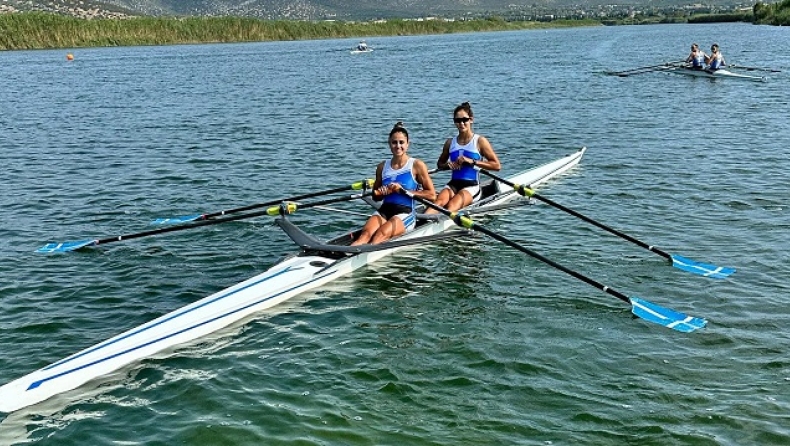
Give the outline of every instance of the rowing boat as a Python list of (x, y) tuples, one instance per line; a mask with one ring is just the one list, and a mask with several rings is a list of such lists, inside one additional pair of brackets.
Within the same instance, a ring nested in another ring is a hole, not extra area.
[(720, 69), (713, 71), (699, 70), (681, 66), (669, 66), (660, 70), (670, 73), (688, 76), (710, 78), (714, 79), (719, 78), (725, 78), (759, 82), (766, 82), (768, 77), (762, 76), (757, 76), (735, 73), (725, 69)]
[[(176, 310), (8, 383), (0, 387), (0, 412), (10, 413), (79, 387), (88, 382), (126, 366), (164, 351), (193, 341), (281, 303), (297, 295), (325, 284), (406, 247), (438, 238), (456, 225), (451, 219), (440, 217), (422, 219), (416, 229), (399, 238), (381, 245), (348, 246), (349, 234), (321, 244), (300, 230), (283, 215), (276, 221), (301, 248), (299, 252), (279, 262), (263, 273)], [(534, 187), (563, 173), (579, 163), (587, 148), (583, 148), (574, 153), (513, 176), (509, 181)], [(483, 187), (485, 198), (466, 209), (470, 213), (485, 213), (501, 208), (519, 197), (516, 191), (492, 181)]]

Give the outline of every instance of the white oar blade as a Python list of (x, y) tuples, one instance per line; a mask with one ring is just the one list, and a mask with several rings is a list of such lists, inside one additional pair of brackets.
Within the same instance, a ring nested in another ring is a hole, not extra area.
[(176, 217), (164, 218), (158, 218), (154, 220), (149, 224), (153, 225), (178, 224), (185, 223), (195, 221), (201, 218), (204, 214), (195, 214), (189, 215)]
[(703, 263), (678, 255), (671, 255), (672, 259), (672, 265), (677, 268), (691, 273), (707, 277), (721, 279), (728, 277), (735, 272), (735, 268), (725, 267), (720, 267), (715, 265)]
[(704, 318), (692, 317), (676, 311), (662, 307), (656, 304), (633, 296), (631, 300), (633, 314), (645, 320), (685, 333), (692, 332), (698, 329), (704, 328), (707, 322)]
[(84, 240), (82, 241), (63, 242), (57, 243), (49, 243), (35, 251), (41, 253), (46, 253), (67, 252), (77, 250), (84, 247), (96, 244), (96, 240)]

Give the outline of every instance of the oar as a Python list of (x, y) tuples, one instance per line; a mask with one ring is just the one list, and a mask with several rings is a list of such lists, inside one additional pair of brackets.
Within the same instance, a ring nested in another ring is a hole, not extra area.
[(658, 65), (642, 67), (621, 71), (606, 71), (605, 73), (610, 75), (614, 75), (622, 77), (626, 77), (632, 75), (645, 73), (661, 69), (685, 62), (686, 61), (674, 61), (672, 62), (666, 62), (662, 64)]
[(371, 178), (352, 184), (316, 192), (309, 193), (292, 197), (230, 209), (211, 213), (201, 214), (196, 214), (166, 218), (158, 218), (151, 222), (152, 225), (169, 224), (180, 224), (200, 220), (205, 220), (233, 213), (244, 212), (250, 210), (274, 205), (286, 201), (297, 201), (329, 194), (352, 190), (362, 190), (371, 188), (374, 182)]
[(654, 246), (645, 243), (620, 231), (603, 224), (578, 212), (564, 206), (546, 197), (540, 195), (536, 192), (528, 187), (516, 184), (498, 176), (484, 169), (479, 169), (480, 172), (496, 180), (512, 187), (521, 195), (527, 197), (533, 197), (543, 202), (570, 214), (650, 251), (663, 257), (671, 262), (672, 266), (687, 272), (712, 278), (725, 278), (734, 273), (736, 269), (728, 267), (721, 267), (710, 264), (698, 262), (683, 256), (670, 254)]
[(778, 69), (751, 67), (733, 64), (729, 64), (730, 67), (744, 70), (749, 71), (755, 71), (772, 72), (777, 73), (782, 71)]
[(688, 316), (680, 312), (662, 307), (656, 304), (637, 297), (629, 297), (584, 275), (565, 267), (513, 241), (474, 222), (471, 218), (461, 215), (456, 212), (451, 212), (429, 201), (416, 196), (409, 192), (403, 191), (407, 195), (448, 216), (458, 225), (465, 228), (483, 233), (501, 242), (572, 276), (609, 294), (631, 305), (633, 314), (642, 319), (682, 332), (690, 332), (704, 327), (707, 322), (702, 318)]
[(275, 216), (279, 215), (283, 209), (290, 213), (294, 212), (298, 209), (303, 209), (323, 206), (329, 204), (352, 200), (370, 195), (369, 191), (364, 193), (330, 199), (301, 205), (291, 202), (284, 202), (279, 206), (274, 206), (265, 210), (248, 213), (241, 213), (208, 220), (196, 221), (187, 224), (122, 235), (100, 239), (91, 239), (50, 243), (40, 248), (35, 252), (46, 253), (67, 252), (90, 246), (104, 244), (172, 232), (185, 230), (228, 222), (251, 218), (264, 215)]

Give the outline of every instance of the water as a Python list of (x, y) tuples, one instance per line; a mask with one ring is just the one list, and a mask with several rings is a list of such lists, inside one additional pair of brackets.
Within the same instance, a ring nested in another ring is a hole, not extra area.
[[(620, 27), (368, 39), (375, 52), (351, 56), (356, 39), (223, 45), (79, 49), (70, 63), (64, 50), (0, 53), (0, 158), (5, 166), (0, 177), (0, 384), (263, 271), (295, 248), (266, 217), (124, 242), (66, 255), (43, 255), (32, 252), (46, 242), (112, 236), (146, 230), (152, 218), (224, 209), (348, 183), (372, 176), (375, 164), (388, 155), (386, 136), (394, 121), (404, 121), (412, 134), (411, 154), (433, 164), (445, 138), (454, 134), (451, 109), (466, 99), (473, 103), (476, 130), (490, 138), (508, 174), (588, 146), (580, 167), (541, 190), (546, 196), (669, 252), (739, 269), (731, 279), (716, 282), (669, 268), (659, 257), (544, 205), (506, 212), (485, 222), (489, 227), (619, 291), (710, 320), (705, 331), (685, 335), (631, 317), (627, 304), (491, 240), (443, 243), (397, 255), (196, 344), (122, 370), (97, 382), (1, 419), (0, 444), (360, 444), (516, 444), (765, 445), (790, 443), (789, 285), (787, 180), (790, 151), (787, 102), (790, 38), (787, 28), (723, 24)], [(692, 40), (706, 48), (716, 40), (730, 63), (781, 69), (766, 83), (695, 79), (650, 72), (621, 79), (601, 74), (684, 58)], [(363, 215), (309, 211), (296, 220), (316, 235), (327, 238), (362, 223)]]

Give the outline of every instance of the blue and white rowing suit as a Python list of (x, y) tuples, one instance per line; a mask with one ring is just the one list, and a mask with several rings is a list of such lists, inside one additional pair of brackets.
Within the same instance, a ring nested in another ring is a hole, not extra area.
[[(407, 231), (413, 229), (416, 222), (416, 218), (414, 200), (404, 194), (398, 193), (392, 193), (384, 197), (382, 204), (377, 213), (387, 220), (396, 216), (401, 219)], [(405, 165), (399, 169), (393, 169), (391, 165), (391, 160), (386, 160), (382, 172), (382, 185), (386, 186), (393, 183), (399, 183), (405, 190), (415, 191), (421, 187), (414, 176), (413, 171), (414, 158), (409, 158)]]
[(691, 61), (692, 64), (692, 68), (700, 70), (704, 68), (704, 62), (705, 54), (701, 51), (697, 51), (694, 55)]
[(711, 70), (718, 70), (723, 64), (723, 57), (720, 53), (716, 53), (712, 55), (711, 55), (708, 69)]
[[(478, 170), (470, 165), (466, 164), (457, 170), (453, 170), (450, 182), (448, 182), (446, 188), (451, 189), (454, 193), (458, 193), (462, 190), (467, 190), (473, 198), (472, 202), (476, 202), (480, 197), (479, 174)], [(457, 136), (452, 139), (449, 149), (449, 161), (454, 162), (462, 156), (477, 161), (483, 158), (478, 149), (478, 142), (480, 135), (474, 133), (472, 139), (465, 145), (460, 145), (457, 140)]]

